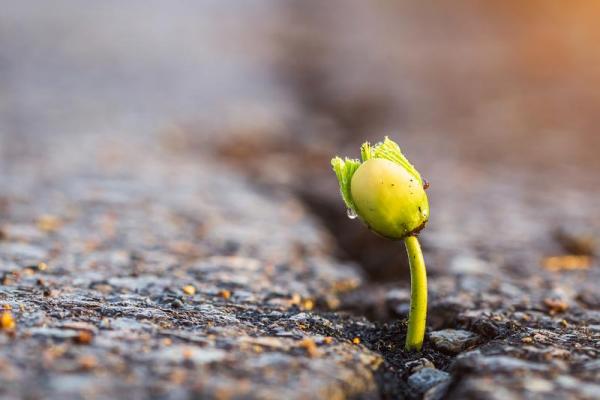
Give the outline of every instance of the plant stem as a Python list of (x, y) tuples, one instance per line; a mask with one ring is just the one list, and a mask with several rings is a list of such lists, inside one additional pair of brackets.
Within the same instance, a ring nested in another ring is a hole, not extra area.
[(425, 264), (420, 245), (416, 236), (408, 236), (404, 240), (409, 259), (411, 280), (411, 296), (408, 328), (405, 346), (406, 350), (413, 350), (420, 351), (422, 347), (425, 333), (427, 308), (427, 278)]

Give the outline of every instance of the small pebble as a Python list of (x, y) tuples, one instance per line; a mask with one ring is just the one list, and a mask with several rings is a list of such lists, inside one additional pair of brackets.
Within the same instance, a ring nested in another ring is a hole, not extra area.
[(564, 300), (556, 298), (546, 298), (543, 303), (549, 311), (550, 314), (552, 315), (566, 311), (568, 309), (568, 305)]
[(314, 301), (311, 299), (305, 299), (302, 303), (302, 308), (309, 311), (313, 309), (314, 307)]
[(310, 338), (303, 338), (299, 343), (299, 347), (305, 349), (309, 356), (313, 358), (318, 356), (321, 354), (320, 353), (314, 340)]
[(84, 355), (80, 357), (79, 356), (78, 362), (80, 366), (83, 370), (89, 370), (93, 369), (98, 365), (98, 361), (97, 360), (94, 356), (90, 355)]
[(187, 285), (182, 288), (182, 291), (187, 295), (193, 296), (196, 292), (196, 288), (192, 285)]
[[(0, 329), (7, 331), (11, 331), (15, 329), (16, 327), (16, 323), (14, 318), (11, 312), (9, 311), (3, 311), (0, 315)], [(6, 306), (5, 304), (5, 308), (6, 310)]]
[(435, 368), (435, 366), (429, 359), (425, 358), (419, 358), (421, 359), (414, 360), (406, 363), (405, 366), (410, 372), (415, 372), (421, 369), (426, 368)]
[(75, 342), (79, 344), (86, 345), (90, 344), (93, 340), (94, 336), (92, 332), (85, 330), (81, 330), (78, 334), (74, 339)]
[(467, 348), (472, 346), (479, 342), (480, 337), (476, 334), (472, 332), (464, 330), (444, 329), (446, 330), (435, 331), (430, 334), (429, 337), (434, 347), (439, 350), (448, 353), (455, 354), (459, 353)]
[(43, 215), (38, 218), (37, 225), (39, 229), (45, 232), (53, 232), (57, 230), (62, 224), (61, 220), (57, 217), (52, 215)]
[(422, 368), (410, 376), (409, 375), (408, 382), (409, 386), (419, 393), (423, 393), (428, 390), (439, 384), (446, 382), (450, 379), (450, 375), (446, 372), (433, 368)]
[(543, 267), (551, 271), (572, 270), (588, 269), (592, 263), (592, 258), (587, 255), (564, 255), (562, 256), (556, 256), (548, 257), (542, 260)]
[(184, 305), (182, 301), (178, 299), (176, 299), (171, 302), (171, 307), (174, 308), (180, 308)]

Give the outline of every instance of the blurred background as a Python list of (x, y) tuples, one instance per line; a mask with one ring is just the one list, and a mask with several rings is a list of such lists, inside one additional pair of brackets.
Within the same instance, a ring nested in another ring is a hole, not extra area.
[(127, 142), (133, 149), (158, 148), (180, 157), (213, 159), (230, 164), (267, 191), (294, 191), (329, 231), (340, 257), (358, 262), (372, 279), (382, 281), (405, 279), (403, 246), (376, 238), (357, 222), (348, 220), (328, 160), (336, 154), (358, 157), (358, 145), (365, 140), (378, 141), (386, 134), (398, 141), (409, 158), (431, 183), (431, 222), (422, 235), (432, 274), (467, 272), (493, 264), (511, 273), (538, 268), (545, 257), (564, 254), (592, 255), (600, 224), (599, 195), (600, 51), (599, 2), (499, 1), (495, 2), (461, 1), (444, 4), (432, 1), (344, 0), (145, 1), (59, 1), (4, 1), (0, 17), (0, 168), (10, 175), (11, 159), (30, 160), (32, 168), (43, 168), (45, 158), (59, 157), (67, 144), (88, 137), (101, 144), (96, 153), (107, 160)]

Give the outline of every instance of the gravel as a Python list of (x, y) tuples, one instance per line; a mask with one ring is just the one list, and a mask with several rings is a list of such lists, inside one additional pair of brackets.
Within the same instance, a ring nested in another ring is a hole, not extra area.
[[(596, 253), (600, 228), (596, 188), (550, 169), (547, 176), (524, 160), (517, 164), (481, 151), (469, 136), (440, 136), (434, 127), (403, 131), (401, 140), (431, 180), (432, 221), (421, 236), (430, 274), (427, 340), (421, 353), (403, 351), (410, 295), (403, 250), (397, 243), (381, 242), (357, 222), (347, 220), (327, 163), (329, 156), (363, 140), (375, 122), (356, 110), (336, 109), (334, 100), (364, 92), (345, 89), (343, 79), (332, 85), (300, 85), (323, 96), (322, 110), (296, 100), (311, 100), (280, 86), (280, 77), (264, 76), (271, 61), (293, 56), (311, 62), (285, 71), (287, 77), (340, 76), (332, 60), (301, 52), (303, 42), (284, 35), (263, 35), (269, 26), (254, 10), (271, 10), (275, 21), (282, 10), (268, 2), (244, 6), (245, 24), (234, 18), (226, 25), (198, 5), (178, 5), (168, 9), (177, 29), (161, 24), (164, 6), (109, 1), (91, 11), (62, 0), (54, 12), (25, 5), (8, 7), (0, 17), (0, 81), (6, 89), (0, 98), (0, 398), (100, 399), (127, 398), (309, 398), (592, 399), (600, 397), (600, 304), (596, 287), (600, 277)], [(337, 23), (319, 22), (328, 46), (354, 39), (346, 35), (349, 20), (336, 18)], [(219, 37), (216, 48), (207, 47), (207, 37)], [(576, 178), (591, 182), (593, 173), (580, 173)], [(508, 148), (530, 154), (529, 145)], [(344, 63), (345, 68), (362, 68), (363, 63)], [(483, 141), (506, 156), (503, 147)], [(410, 12), (389, 15), (411, 19)], [(361, 131), (359, 138), (343, 130)], [(465, 156), (486, 153), (486, 159)], [(230, 16), (226, 5), (219, 12)]]

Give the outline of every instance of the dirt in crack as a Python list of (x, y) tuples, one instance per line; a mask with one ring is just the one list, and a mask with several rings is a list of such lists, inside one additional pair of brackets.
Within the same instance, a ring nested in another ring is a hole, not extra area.
[(342, 329), (333, 329), (323, 326), (310, 326), (311, 331), (332, 337), (340, 341), (352, 342), (365, 347), (382, 357), (383, 361), (375, 372), (375, 379), (378, 386), (380, 399), (395, 399), (399, 398), (414, 399), (421, 398), (423, 393), (407, 384), (408, 377), (419, 369), (425, 367), (436, 368), (443, 371), (447, 371), (451, 364), (453, 357), (434, 349), (429, 343), (425, 343), (421, 352), (409, 352), (404, 349), (407, 328), (405, 320), (399, 320), (373, 323), (362, 317), (343, 312), (316, 311), (315, 314), (332, 322)]
[(409, 352), (404, 349), (404, 344), (406, 336), (406, 321), (395, 321), (384, 323), (377, 323), (375, 328), (367, 329), (351, 326), (347, 327), (349, 335), (356, 335), (366, 347), (382, 356), (384, 361), (377, 371), (376, 378), (381, 397), (385, 399), (410, 398), (420, 398), (422, 395), (409, 386), (407, 379), (415, 369), (422, 365), (419, 360), (426, 359), (438, 369), (447, 370), (451, 362), (451, 357), (436, 350), (426, 343), (421, 352)]

